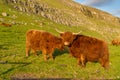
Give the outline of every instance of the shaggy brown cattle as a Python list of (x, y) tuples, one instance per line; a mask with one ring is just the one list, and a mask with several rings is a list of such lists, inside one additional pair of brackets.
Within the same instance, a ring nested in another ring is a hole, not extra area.
[(1, 23), (1, 25), (7, 27), (11, 27), (13, 25), (5, 23)]
[(114, 45), (119, 46), (120, 44), (120, 40), (119, 39), (116, 39), (112, 40), (112, 45)]
[(62, 39), (55, 36), (48, 32), (47, 32), (40, 30), (29, 30), (28, 32), (27, 30), (26, 37), (26, 56), (29, 56), (29, 53), (31, 49), (35, 52), (34, 53), (35, 55), (37, 50), (41, 50), (44, 57), (44, 60), (47, 60), (47, 55), (51, 56), (49, 57), (53, 59), (53, 58), (52, 54), (55, 48), (62, 49), (64, 48), (63, 40)]
[(102, 40), (98, 40), (98, 39), (82, 35), (71, 33), (73, 32), (63, 32), (65, 33), (60, 33), (60, 36), (63, 38), (64, 44), (68, 46), (70, 51), (70, 54), (78, 59), (78, 65), (82, 65), (80, 66), (85, 67), (87, 62), (89, 61), (92, 62), (99, 62), (103, 67), (107, 69), (109, 66), (109, 53), (107, 44), (103, 41)]

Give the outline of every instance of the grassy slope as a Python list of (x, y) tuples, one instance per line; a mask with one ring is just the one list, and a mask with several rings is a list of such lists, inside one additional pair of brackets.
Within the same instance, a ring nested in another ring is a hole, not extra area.
[[(78, 32), (81, 30), (83, 31), (82, 34), (93, 36), (102, 38), (101, 35), (96, 32), (86, 30), (85, 28), (81, 27), (70, 27), (54, 23), (49, 20), (43, 18), (39, 16), (40, 17), (30, 14), (28, 14), (16, 11), (13, 9), (9, 10), (11, 9), (5, 5), (0, 1), (0, 15), (3, 11), (4, 12), (6, 12), (10, 15), (6, 17), (0, 16), (0, 17), (4, 19), (4, 22), (9, 23), (12, 21), (16, 22), (18, 24), (13, 25), (12, 27), (8, 27), (0, 26), (0, 79), (5, 80), (11, 79), (9, 78), (12, 77), (18, 77), (23, 78), (27, 77), (46, 78), (62, 78), (60, 77), (69, 78), (82, 78), (86, 79), (91, 78), (118, 78), (120, 77), (119, 66), (120, 68), (119, 61), (120, 61), (119, 57), (120, 55), (118, 54), (119, 52), (120, 47), (109, 46), (110, 54), (111, 68), (109, 71), (105, 71), (98, 63), (88, 63), (86, 68), (85, 69), (81, 69), (80, 67), (75, 64), (77, 64), (77, 60), (74, 58), (69, 56), (68, 52), (66, 51), (61, 52), (61, 51), (56, 50), (54, 54), (56, 58), (55, 59), (54, 61), (49, 60), (45, 62), (42, 57), (42, 53), (41, 55), (40, 51), (38, 56), (34, 56), (32, 53), (27, 59), (25, 56), (25, 34), (28, 29), (42, 29), (50, 32), (56, 35), (58, 35), (58, 33), (53, 29), (56, 28), (57, 28), (63, 31), (69, 30), (70, 31), (74, 32)], [(18, 17), (14, 19), (10, 17), (14, 14)], [(41, 26), (38, 24), (40, 23), (42, 22), (45, 24)], [(2, 62), (6, 62), (6, 64), (2, 64)], [(36, 19), (37, 21), (37, 22), (35, 21)]]
[[(112, 40), (118, 36), (120, 32), (119, 29), (120, 28), (118, 23), (114, 22), (116, 20), (114, 20), (112, 21), (112, 18), (111, 19), (112, 22), (108, 21), (106, 21), (110, 19), (109, 18), (110, 17), (112, 17), (114, 17), (107, 13), (94, 8), (88, 7), (89, 6), (84, 6), (85, 9), (89, 11), (87, 13), (86, 11), (83, 15), (83, 12), (80, 12), (77, 3), (75, 7), (75, 3), (69, 0), (51, 0), (53, 1), (46, 0), (42, 1), (40, 0), (40, 2), (46, 3), (49, 7), (54, 8), (56, 8), (60, 10), (64, 10), (63, 11), (64, 14), (63, 14), (65, 18), (69, 17), (74, 15), (74, 16), (82, 19), (81, 22), (85, 24), (81, 24), (81, 26), (87, 29), (86, 31), (88, 32), (87, 30), (93, 30), (102, 35), (102, 39), (104, 38), (106, 41), (110, 43), (111, 41)], [(99, 13), (101, 15), (105, 16), (106, 19), (107, 20), (99, 19), (100, 17), (97, 19), (98, 18), (96, 17), (100, 15), (92, 15), (93, 17), (94, 18), (90, 18), (91, 13), (90, 15), (89, 10), (93, 11), (94, 12)], [(82, 4), (81, 7), (83, 7)], [(85, 17), (87, 16), (89, 16), (89, 17)], [(91, 32), (90, 36), (92, 34)], [(100, 37), (99, 35), (98, 37)], [(85, 15), (86, 13), (86, 16)], [(108, 17), (107, 16), (109, 15)], [(93, 28), (95, 29), (92, 29)]]

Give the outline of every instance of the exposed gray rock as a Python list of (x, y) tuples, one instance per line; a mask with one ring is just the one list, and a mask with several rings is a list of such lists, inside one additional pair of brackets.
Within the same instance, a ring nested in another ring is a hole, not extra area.
[(56, 8), (52, 8), (47, 5), (48, 4), (42, 3), (38, 3), (37, 1), (33, 0), (6, 0), (7, 3), (12, 4), (14, 8), (23, 12), (30, 12), (31, 13), (40, 15), (53, 21), (57, 23), (68, 25), (74, 26), (82, 24), (77, 22), (76, 21), (72, 16), (67, 17), (67, 20), (63, 13), (64, 12)]
[(5, 17), (9, 15), (5, 12), (1, 12), (3, 13), (1, 15)]
[[(120, 23), (120, 18), (113, 17), (113, 16), (105, 12), (101, 11), (98, 10), (90, 7), (84, 6), (74, 2), (71, 0), (67, 1), (69, 0), (59, 0), (64, 4), (73, 10), (75, 10), (73, 11), (68, 10), (65, 8), (59, 9), (52, 7), (51, 7), (46, 3), (44, 3), (40, 0), (6, 0), (7, 3), (13, 5), (14, 8), (20, 11), (25, 12), (36, 14), (40, 15), (53, 21), (57, 23), (73, 26), (80, 26), (84, 24), (92, 25), (93, 21), (92, 23), (89, 19), (88, 21), (89, 18), (95, 19), (104, 20), (108, 22), (114, 21), (115, 22), (118, 24)], [(81, 16), (79, 15), (80, 13), (81, 15)], [(73, 12), (75, 11), (75, 13)]]

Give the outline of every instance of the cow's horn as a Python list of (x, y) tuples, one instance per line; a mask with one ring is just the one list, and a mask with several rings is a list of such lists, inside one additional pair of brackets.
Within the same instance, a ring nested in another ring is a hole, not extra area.
[(81, 31), (77, 33), (72, 33), (75, 35), (79, 34), (83, 31)]
[(65, 33), (61, 31), (57, 30), (59, 29), (54, 29), (59, 33)]

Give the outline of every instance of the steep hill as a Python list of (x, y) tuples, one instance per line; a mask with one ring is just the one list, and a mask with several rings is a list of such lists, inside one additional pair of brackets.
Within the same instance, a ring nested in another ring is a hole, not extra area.
[[(120, 30), (119, 31), (120, 25), (120, 18), (112, 16), (112, 15), (106, 12), (101, 11), (97, 9), (82, 5), (75, 2), (71, 0), (5, 0), (5, 4), (6, 3), (10, 6), (20, 11), (29, 13), (36, 14), (50, 20), (55, 22), (59, 24), (63, 24), (69, 26), (75, 26), (87, 28), (89, 30), (95, 31), (102, 35), (106, 39), (110, 39), (110, 41), (113, 37), (114, 36), (119, 36)], [(105, 35), (107, 36), (104, 36)]]

